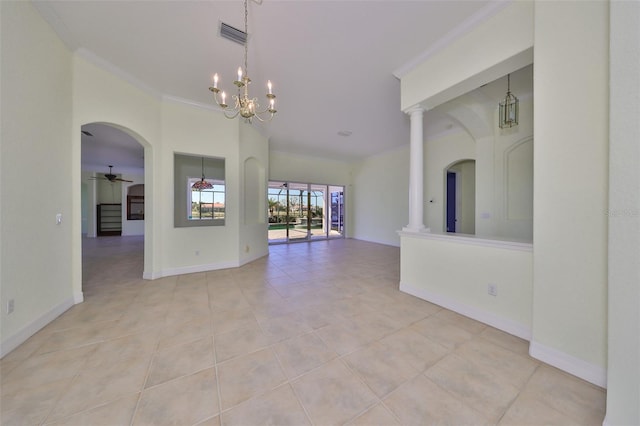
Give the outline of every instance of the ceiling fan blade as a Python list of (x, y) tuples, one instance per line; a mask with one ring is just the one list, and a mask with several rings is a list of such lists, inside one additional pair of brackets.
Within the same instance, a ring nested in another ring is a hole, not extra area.
[(131, 180), (127, 180), (119, 178), (115, 178), (114, 181), (127, 182), (134, 182)]

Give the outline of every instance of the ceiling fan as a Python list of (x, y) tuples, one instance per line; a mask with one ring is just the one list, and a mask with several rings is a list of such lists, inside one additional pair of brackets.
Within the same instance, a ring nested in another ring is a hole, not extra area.
[(109, 173), (104, 174), (104, 177), (90, 177), (91, 180), (107, 180), (110, 182), (117, 182), (115, 181), (124, 182), (134, 182), (131, 180), (127, 180), (116, 177), (118, 176), (112, 173), (112, 171), (113, 166), (109, 165)]

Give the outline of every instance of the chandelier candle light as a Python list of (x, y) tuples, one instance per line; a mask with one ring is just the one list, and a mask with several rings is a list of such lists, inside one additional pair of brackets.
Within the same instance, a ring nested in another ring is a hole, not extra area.
[[(238, 67), (237, 78), (234, 83), (237, 87), (237, 95), (233, 95), (234, 107), (229, 109), (229, 105), (226, 102), (226, 93), (218, 88), (218, 84), (219, 78), (217, 72), (213, 77), (213, 85), (208, 89), (213, 93), (216, 103), (224, 110), (224, 114), (228, 119), (233, 119), (239, 115), (249, 123), (254, 116), (260, 121), (270, 121), (276, 112), (275, 105), (275, 95), (272, 91), (272, 85), (271, 81), (267, 81), (267, 91), (268, 107), (261, 111), (256, 98), (249, 98), (248, 87), (251, 81), (248, 75), (247, 57), (248, 47), (248, 38), (244, 44), (244, 73), (242, 67)], [(248, 36), (248, 0), (244, 0), (244, 6), (245, 14), (244, 18), (245, 32)], [(230, 114), (226, 113), (230, 110)]]

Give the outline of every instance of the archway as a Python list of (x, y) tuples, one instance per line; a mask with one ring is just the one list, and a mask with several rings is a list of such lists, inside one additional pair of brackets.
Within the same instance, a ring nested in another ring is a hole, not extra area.
[[(149, 161), (151, 146), (146, 140), (132, 130), (116, 124), (103, 122), (92, 122), (81, 125), (81, 180), (82, 184), (81, 199), (82, 239), (83, 254), (85, 249), (108, 246), (116, 261), (131, 263), (132, 256), (125, 256), (126, 250), (133, 250), (137, 253), (139, 262), (133, 270), (129, 267), (128, 272), (138, 278), (142, 278), (150, 268), (151, 227), (149, 225), (152, 214), (149, 204), (144, 202), (151, 189), (147, 177), (152, 175), (144, 172)], [(81, 285), (85, 288), (87, 277), (86, 270), (92, 266), (83, 255), (82, 262), (83, 279)], [(97, 241), (104, 235), (110, 235), (111, 240)], [(143, 188), (141, 194), (135, 191)], [(131, 214), (131, 207), (136, 210)]]
[(465, 159), (454, 162), (445, 168), (445, 172), (444, 199), (447, 201), (443, 204), (445, 209), (444, 216), (445, 220), (444, 227), (445, 232), (469, 234), (475, 234), (475, 198), (476, 194), (475, 175), (475, 160), (469, 159)]

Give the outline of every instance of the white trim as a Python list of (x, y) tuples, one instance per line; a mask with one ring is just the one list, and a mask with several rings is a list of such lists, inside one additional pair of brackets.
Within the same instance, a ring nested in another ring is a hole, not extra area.
[(239, 266), (242, 266), (259, 259), (263, 257), (268, 256), (268, 249), (266, 254), (259, 254), (261, 253), (254, 254), (254, 255), (244, 259), (240, 260)]
[[(400, 247), (400, 244), (395, 242), (389, 241), (385, 241), (378, 239), (367, 238), (363, 238), (355, 236), (351, 237), (349, 237), (351, 239), (379, 244), (394, 247)], [(334, 238), (329, 238), (332, 239)]]
[(401, 79), (421, 63), (425, 61), (432, 56), (472, 30), (480, 24), (503, 9), (510, 4), (512, 0), (499, 0), (491, 2), (479, 11), (465, 20), (431, 45), (428, 49), (397, 69), (392, 73), (396, 78)]
[(79, 292), (75, 292), (73, 297), (74, 301), (74, 304), (78, 304), (83, 302), (84, 300), (83, 292), (81, 291)]
[(181, 104), (192, 106), (202, 109), (214, 111), (222, 113), (225, 111), (223, 109), (214, 104), (208, 104), (195, 101), (184, 98), (179, 97), (170, 95), (162, 95), (162, 100), (166, 102), (178, 103)]
[(237, 261), (230, 261), (226, 262), (188, 266), (164, 269), (157, 272), (153, 272), (149, 273), (145, 271), (143, 273), (143, 279), (147, 279), (152, 280), (165, 277), (187, 274), (217, 270), (221, 269), (236, 268), (242, 265)]
[(451, 235), (447, 234), (441, 234), (422, 231), (423, 232), (408, 232), (404, 229), (396, 232), (402, 237), (417, 238), (422, 239), (446, 241), (460, 244), (499, 248), (513, 250), (533, 252), (533, 243), (484, 238), (466, 234), (455, 234)]
[(607, 369), (590, 363), (558, 350), (544, 345), (535, 341), (531, 341), (529, 349), (529, 354), (533, 357), (557, 368), (603, 388), (607, 388)]
[(75, 297), (67, 299), (39, 317), (27, 324), (14, 334), (3, 340), (0, 344), (0, 359), (15, 349), (40, 330), (66, 311), (74, 305)]
[(428, 290), (414, 286), (405, 282), (400, 282), (399, 290), (448, 309), (465, 316), (481, 322), (510, 334), (521, 338), (530, 341), (532, 336), (531, 329), (525, 325), (473, 306), (467, 305), (459, 302), (446, 296), (432, 292)]

